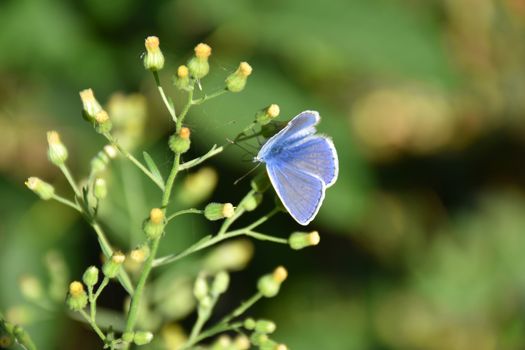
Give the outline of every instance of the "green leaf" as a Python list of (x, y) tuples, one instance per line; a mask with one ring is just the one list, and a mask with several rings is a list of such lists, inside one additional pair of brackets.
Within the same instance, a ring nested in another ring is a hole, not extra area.
[(150, 155), (145, 151), (144, 150), (143, 155), (148, 168), (153, 175), (158, 181), (164, 185), (164, 181), (162, 176), (156, 164)]

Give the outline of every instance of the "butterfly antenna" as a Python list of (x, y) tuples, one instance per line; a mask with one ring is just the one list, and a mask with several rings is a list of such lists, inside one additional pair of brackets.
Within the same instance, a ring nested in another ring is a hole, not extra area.
[(239, 178), (234, 182), (234, 185), (236, 185), (259, 167), (262, 163), (258, 163), (257, 165), (250, 170), (245, 174)]
[(255, 156), (255, 153), (252, 151), (243, 146), (242, 146), (234, 140), (227, 138), (228, 143), (232, 144), (237, 146), (252, 156)]

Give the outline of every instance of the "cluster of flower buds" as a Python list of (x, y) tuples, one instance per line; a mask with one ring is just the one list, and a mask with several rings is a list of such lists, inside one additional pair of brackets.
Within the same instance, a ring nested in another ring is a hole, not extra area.
[(244, 321), (243, 325), (246, 329), (252, 332), (250, 339), (252, 344), (257, 346), (261, 349), (276, 350), (286, 350), (287, 348), (284, 344), (280, 344), (270, 339), (269, 334), (273, 333), (276, 329), (276, 325), (273, 321), (261, 319), (260, 320), (256, 320), (249, 318)]
[(213, 343), (211, 347), (212, 350), (246, 350), (250, 349), (250, 342), (249, 338), (242, 334), (239, 335), (232, 339), (230, 336), (224, 334), (217, 338)]
[(117, 149), (111, 145), (106, 145), (91, 161), (91, 174), (95, 175), (105, 171), (109, 163), (110, 159), (114, 159), (118, 153)]
[(259, 291), (263, 296), (268, 298), (273, 297), (277, 295), (280, 289), (282, 282), (286, 279), (288, 274), (286, 268), (279, 266), (270, 274), (265, 275), (260, 278), (257, 286)]
[(134, 332), (127, 332), (123, 333), (122, 338), (122, 340), (128, 343), (133, 343), (138, 346), (145, 345), (149, 343), (153, 340), (153, 333), (152, 333), (148, 331), (138, 331)]
[(143, 229), (148, 239), (153, 240), (157, 239), (163, 234), (165, 225), (165, 215), (163, 211), (159, 208), (153, 208), (150, 212), (149, 218), (145, 220), (143, 225)]
[(230, 203), (209, 203), (204, 210), (204, 215), (208, 220), (213, 221), (219, 220), (232, 217), (235, 211), (234, 206)]

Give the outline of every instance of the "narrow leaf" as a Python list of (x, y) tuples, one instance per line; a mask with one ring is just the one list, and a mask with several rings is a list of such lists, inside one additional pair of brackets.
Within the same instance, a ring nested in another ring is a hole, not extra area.
[(152, 174), (158, 181), (164, 185), (164, 181), (160, 172), (156, 164), (152, 158), (148, 153), (144, 151), (143, 156), (147, 165), (148, 168)]

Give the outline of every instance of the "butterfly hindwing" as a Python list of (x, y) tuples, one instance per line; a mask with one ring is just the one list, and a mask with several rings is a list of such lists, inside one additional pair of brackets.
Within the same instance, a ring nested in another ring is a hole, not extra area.
[(296, 169), (291, 165), (279, 160), (275, 160), (266, 164), (269, 177), (276, 192), (284, 205), (293, 218), (301, 225), (307, 225), (316, 215), (324, 198), (325, 192), (325, 186), (323, 182), (320, 178)]

